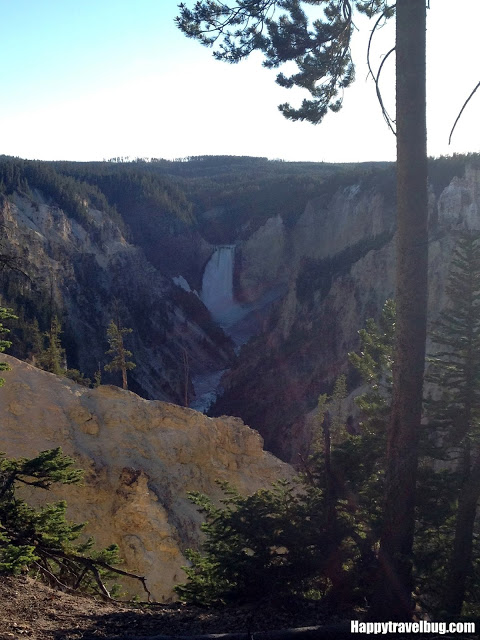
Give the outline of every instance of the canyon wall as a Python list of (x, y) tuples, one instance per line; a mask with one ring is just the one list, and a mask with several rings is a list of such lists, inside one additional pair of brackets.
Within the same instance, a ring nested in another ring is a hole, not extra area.
[[(237, 418), (209, 418), (195, 411), (159, 401), (149, 401), (110, 385), (89, 389), (2, 354), (2, 360), (11, 364), (11, 371), (1, 372), (7, 382), (0, 390), (0, 450), (12, 457), (33, 457), (40, 451), (60, 446), (85, 472), (84, 485), (52, 487), (50, 491), (33, 490), (31, 497), (38, 503), (67, 499), (68, 517), (77, 522), (89, 521), (85, 533), (94, 536), (99, 548), (117, 542), (126, 569), (146, 576), (148, 585), (156, 600), (169, 600), (174, 585), (186, 579), (181, 567), (187, 563), (182, 553), (186, 547), (199, 545), (201, 517), (186, 496), (188, 491), (199, 491), (216, 498), (221, 495), (216, 480), (228, 481), (246, 495), (275, 481), (292, 475), (292, 469), (264, 451), (262, 438)], [(128, 580), (124, 583), (130, 593), (143, 594), (136, 582)]]
[[(282, 274), (288, 264), (288, 289), (282, 300), (275, 305), (263, 326), (263, 332), (242, 349), (237, 365), (222, 379), (224, 392), (213, 409), (213, 415), (225, 413), (239, 416), (259, 431), (265, 439), (266, 448), (283, 459), (297, 462), (299, 453), (304, 453), (310, 439), (307, 415), (316, 405), (318, 394), (331, 391), (335, 378), (342, 373), (347, 373), (351, 389), (358, 381), (348, 363), (348, 352), (358, 348), (358, 331), (369, 317), (377, 318), (386, 299), (394, 296), (395, 248), (395, 224), (394, 175), (391, 171), (382, 182), (381, 178), (351, 184), (309, 202), (293, 227), (287, 234), (277, 235), (278, 248), (284, 247), (283, 255), (273, 250), (265, 255), (276, 255), (270, 266), (264, 265), (257, 284), (251, 282), (259, 258), (241, 263), (249, 278), (240, 275), (240, 281), (247, 281), (250, 292), (265, 281), (265, 273), (273, 268)], [(467, 165), (464, 177), (456, 177), (444, 188), (430, 191), (430, 280), (429, 313), (432, 320), (446, 302), (444, 289), (456, 230), (463, 227), (480, 228), (480, 169)], [(270, 226), (280, 230), (281, 224), (277, 221)]]
[[(187, 395), (192, 396), (191, 377), (231, 363), (234, 359), (233, 346), (223, 333), (213, 322), (197, 296), (176, 285), (173, 280), (160, 272), (146, 259), (142, 250), (127, 241), (118, 225), (104, 212), (90, 208), (84, 220), (75, 219), (59, 208), (46, 201), (38, 190), (29, 197), (14, 194), (8, 199), (0, 196), (0, 222), (2, 230), (1, 253), (14, 257), (21, 271), (4, 270), (0, 275), (0, 285), (5, 296), (3, 303), (17, 305), (21, 313), (39, 320), (45, 330), (53, 313), (59, 315), (63, 330), (62, 343), (67, 349), (67, 367), (78, 369), (90, 377), (106, 363), (106, 330), (111, 319), (134, 331), (126, 338), (127, 348), (132, 351), (136, 367), (129, 375), (130, 388), (147, 398), (183, 402), (187, 384)], [(106, 375), (106, 382), (119, 383), (119, 374)], [(189, 378), (185, 376), (183, 357), (188, 352)]]

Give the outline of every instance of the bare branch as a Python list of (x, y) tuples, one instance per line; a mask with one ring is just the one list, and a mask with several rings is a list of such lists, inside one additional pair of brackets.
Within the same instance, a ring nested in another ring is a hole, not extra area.
[(99, 588), (103, 596), (104, 597), (109, 600), (112, 600), (111, 596), (101, 579), (101, 577), (97, 567), (93, 564), (89, 567), (92, 572)]
[(455, 121), (450, 133), (449, 138), (449, 145), (451, 142), (452, 136), (456, 126), (464, 110), (471, 99), (480, 86), (480, 82), (478, 82), (478, 83), (473, 90), (467, 99), (464, 103)]
[(380, 26), (381, 22), (385, 19), (386, 13), (394, 9), (396, 5), (394, 5), (387, 7), (378, 18), (371, 32), (368, 43), (367, 54), (367, 62), (369, 73), (372, 77), (374, 81), (378, 100), (382, 111), (382, 114), (388, 126), (394, 135), (396, 136), (396, 132), (393, 127), (394, 120), (389, 115), (384, 105), (379, 85), (379, 79), (384, 64), (391, 53), (396, 50), (394, 46), (383, 58), (377, 73), (375, 76), (371, 64), (371, 58), (370, 56), (373, 37), (375, 33)]
[(375, 82), (377, 97), (379, 101), (384, 119), (394, 135), (396, 136), (396, 132), (392, 125), (395, 121), (391, 118), (385, 108), (379, 87), (379, 80), (382, 69), (384, 64), (392, 52), (396, 51), (394, 46), (383, 58), (382, 62), (380, 66), (376, 77)]
[(37, 562), (34, 562), (34, 566), (58, 587), (63, 590), (74, 594), (75, 590), (61, 582), (47, 567)]
[(86, 570), (92, 572), (103, 595), (111, 599), (104, 585), (102, 589), (100, 576), (98, 572), (98, 567), (102, 568), (120, 575), (138, 580), (142, 583), (143, 588), (147, 595), (148, 602), (152, 602), (152, 596), (146, 584), (146, 578), (113, 566), (101, 560), (85, 557), (71, 553), (66, 553), (60, 550), (52, 549), (47, 550), (37, 547), (37, 553), (41, 553), (58, 561), (58, 557), (73, 562), (77, 562), (83, 565)]
[(147, 594), (148, 602), (151, 602), (152, 596), (146, 584), (146, 578), (133, 573), (122, 570), (112, 566), (105, 562), (97, 560), (90, 560), (97, 565), (123, 576), (132, 578), (137, 580), (141, 582), (144, 589)]

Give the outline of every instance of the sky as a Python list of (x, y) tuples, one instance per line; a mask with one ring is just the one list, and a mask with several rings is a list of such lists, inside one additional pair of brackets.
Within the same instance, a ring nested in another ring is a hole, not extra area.
[[(344, 92), (344, 106), (338, 114), (330, 113), (320, 125), (287, 121), (276, 107), (286, 101), (298, 106), (305, 95), (298, 89), (286, 90), (275, 84), (276, 71), (264, 69), (260, 53), (234, 66), (212, 59), (212, 51), (180, 34), (174, 23), (178, 2), (171, 0), (0, 0), (0, 61), (0, 154), (46, 160), (100, 160), (116, 157), (152, 157), (172, 159), (198, 155), (248, 155), (295, 161), (353, 162), (395, 160), (395, 139), (382, 118), (372, 80), (367, 78), (366, 49), (372, 23), (364, 18), (354, 18), (357, 26), (351, 50), (357, 67), (355, 84)], [(480, 151), (480, 89), (468, 105), (449, 146), (448, 135), (461, 106), (479, 80), (478, 49), (479, 0), (455, 0), (455, 13), (449, 0), (431, 0), (427, 16), (427, 105), (428, 153), (433, 156)], [(371, 62), (378, 67), (382, 57), (394, 44), (393, 20), (377, 34)], [(394, 110), (393, 55), (382, 72), (382, 94), (390, 113)], [(190, 7), (194, 0), (184, 0)]]

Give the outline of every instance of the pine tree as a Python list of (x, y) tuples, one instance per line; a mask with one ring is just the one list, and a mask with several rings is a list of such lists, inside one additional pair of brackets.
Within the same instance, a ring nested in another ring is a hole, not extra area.
[(427, 379), (438, 387), (440, 397), (429, 398), (426, 407), (432, 423), (447, 450), (447, 458), (459, 456), (458, 469), (460, 479), (455, 520), (455, 534), (449, 564), (444, 601), (444, 607), (457, 616), (461, 611), (467, 587), (468, 578), (472, 570), (472, 555), (475, 519), (480, 492), (480, 232), (466, 231), (460, 233), (453, 255), (447, 289), (450, 300), (449, 306), (440, 314), (432, 335), (432, 341), (438, 348), (437, 353), (429, 358), (430, 365)]
[[(380, 547), (382, 559), (376, 598), (371, 611), (373, 620), (410, 619), (412, 615), (412, 555), (415, 515), (414, 509), (418, 460), (418, 437), (421, 421), (427, 319), (428, 233), (427, 157), (426, 138), (426, 0), (399, 0), (394, 4), (384, 0), (294, 0), (276, 1), (238, 0), (232, 3), (198, 0), (191, 9), (181, 2), (177, 25), (186, 35), (214, 48), (214, 57), (235, 63), (257, 50), (265, 55), (265, 67), (276, 68), (287, 62), (295, 63), (298, 72), (289, 75), (277, 74), (277, 83), (286, 88), (300, 86), (310, 93), (311, 99), (304, 99), (299, 109), (283, 103), (279, 108), (287, 118), (319, 123), (330, 110), (335, 112), (341, 109), (343, 90), (354, 81), (354, 68), (350, 48), (355, 9), (370, 16), (379, 15), (373, 31), (386, 19), (396, 16), (396, 43), (384, 59), (394, 50), (396, 60), (397, 213), (396, 254), (396, 295), (397, 313), (392, 404), (387, 442), (387, 469), (385, 487), (385, 524)], [(393, 131), (392, 122), (382, 105), (383, 114)], [(311, 19), (312, 4), (318, 10)]]
[(122, 328), (112, 320), (107, 330), (107, 337), (110, 347), (106, 354), (114, 357), (112, 361), (104, 367), (106, 371), (120, 371), (122, 375), (122, 388), (128, 390), (127, 377), (127, 371), (136, 367), (135, 362), (127, 360), (132, 356), (132, 352), (124, 348), (123, 336), (132, 332), (132, 328)]
[(368, 387), (366, 391), (354, 399), (362, 414), (362, 424), (363, 432), (371, 434), (380, 433), (385, 434), (390, 416), (392, 399), (392, 377), (394, 342), (395, 324), (395, 302), (390, 299), (385, 302), (378, 324), (373, 318), (367, 319), (365, 328), (358, 331), (361, 345), (358, 353), (349, 353), (349, 360), (359, 373), (363, 381)]
[(56, 315), (51, 318), (50, 330), (44, 333), (44, 335), (47, 341), (47, 346), (39, 355), (37, 360), (42, 369), (58, 375), (65, 375), (65, 370), (64, 364), (65, 358), (65, 351), (62, 346), (60, 338), (61, 330), (61, 325)]
[[(10, 332), (8, 328), (4, 327), (3, 322), (0, 322), (0, 353), (5, 351), (5, 349), (11, 346), (11, 342), (2, 338), (1, 336)], [(11, 319), (15, 319), (18, 317), (13, 314), (11, 309), (0, 307), (0, 321)], [(10, 370), (10, 366), (5, 362), (0, 362), (0, 371), (5, 371)], [(0, 377), (0, 387), (4, 385), (5, 380)]]
[(66, 518), (66, 502), (62, 501), (35, 509), (17, 495), (17, 488), (22, 485), (47, 490), (55, 483), (68, 484), (78, 483), (84, 474), (73, 467), (74, 461), (57, 448), (42, 452), (34, 458), (6, 458), (4, 454), (0, 454), (0, 575), (16, 574), (31, 571), (52, 586), (94, 592), (108, 598), (113, 594), (107, 588), (105, 582), (115, 576), (122, 575), (140, 580), (149, 596), (144, 578), (111, 566), (119, 563), (118, 547), (114, 544), (100, 551), (93, 550), (94, 539), (89, 538), (82, 542), (78, 540), (86, 525), (68, 522)]
[(40, 357), (44, 350), (44, 342), (45, 336), (40, 331), (38, 319), (34, 318), (32, 322), (28, 327), (28, 341), (30, 345), (30, 354), (31, 360), (34, 365), (38, 362), (38, 358)]
[(339, 518), (337, 530), (339, 538), (332, 541), (325, 528), (325, 504), (322, 491), (314, 487), (278, 481), (271, 489), (258, 491), (246, 498), (225, 483), (219, 483), (226, 495), (220, 507), (215, 506), (211, 499), (196, 492), (188, 495), (207, 519), (202, 528), (205, 533), (204, 552), (188, 550), (186, 555), (192, 565), (184, 568), (189, 581), (175, 588), (181, 599), (199, 604), (208, 605), (236, 600), (258, 601), (266, 596), (282, 597), (301, 596), (313, 589), (322, 595), (329, 590), (328, 573), (333, 555), (347, 560), (348, 552), (340, 554), (338, 550), (348, 530), (347, 517)]

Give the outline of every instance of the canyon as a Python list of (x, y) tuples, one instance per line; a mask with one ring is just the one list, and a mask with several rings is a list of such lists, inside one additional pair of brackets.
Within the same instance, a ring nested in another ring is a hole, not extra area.
[[(298, 167), (273, 167), (263, 161), (241, 162), (242, 178), (237, 180), (238, 165), (222, 159), (193, 170), (203, 171), (199, 184), (181, 176), (151, 178), (162, 198), (144, 203), (145, 175), (128, 172), (126, 184), (141, 190), (125, 200), (119, 199), (120, 187), (108, 193), (97, 167), (87, 167), (81, 181), (78, 167), (64, 166), (44, 184), (37, 184), (24, 165), (25, 176), (0, 194), (1, 256), (8, 267), (0, 271), (1, 305), (11, 307), (20, 318), (11, 322), (11, 354), (3, 357), (12, 366), (0, 391), (0, 450), (13, 457), (32, 457), (42, 450), (61, 446), (85, 472), (84, 486), (54, 487), (48, 492), (27, 492), (35, 504), (66, 498), (71, 519), (88, 522), (87, 534), (95, 537), (99, 547), (117, 542), (127, 570), (144, 575), (156, 600), (171, 600), (174, 585), (184, 580), (185, 549), (201, 544), (201, 516), (186, 495), (194, 489), (221, 500), (218, 480), (227, 481), (246, 494), (293, 475), (300, 456), (308, 455), (318, 394), (330, 392), (337, 377), (344, 373), (352, 395), (360, 382), (348, 365), (348, 352), (358, 348), (358, 331), (369, 317), (377, 318), (386, 299), (394, 296), (395, 226), (394, 166), (320, 167), (315, 178), (297, 177)], [(445, 282), (457, 229), (480, 229), (480, 166), (476, 157), (434, 161), (430, 181), (430, 320), (446, 305)], [(95, 387), (37, 369), (32, 326), (44, 335), (54, 314), (61, 320), (66, 369), (76, 369), (92, 378), (97, 370), (102, 374)], [(105, 372), (106, 328), (112, 319), (133, 330), (126, 344), (137, 366), (129, 374), (129, 392), (119, 388), (119, 374)], [(127, 593), (141, 595), (136, 584), (126, 584)], [(57, 204), (69, 189), (72, 199)], [(168, 172), (191, 169), (167, 165)], [(98, 194), (102, 186), (111, 200)]]
[[(0, 273), (4, 304), (44, 319), (43, 328), (53, 307), (62, 319), (68, 365), (91, 376), (105, 365), (106, 329), (111, 318), (119, 317), (123, 326), (134, 328), (126, 346), (133, 352), (137, 367), (129, 374), (129, 388), (146, 398), (186, 404), (215, 416), (236, 415), (262, 435), (267, 449), (286, 461), (296, 462), (308, 449), (311, 438), (311, 416), (320, 393), (330, 392), (338, 374), (346, 374), (351, 392), (359, 382), (348, 364), (348, 352), (358, 348), (358, 331), (369, 317), (377, 318), (386, 299), (393, 296), (395, 259), (395, 167), (384, 163), (347, 166), (274, 163), (262, 159), (200, 158), (181, 163), (157, 162), (114, 165), (98, 163), (50, 163), (63, 179), (96, 186), (117, 211), (116, 216), (90, 195), (83, 218), (75, 217), (38, 187), (26, 192), (18, 186), (1, 198), (2, 251), (16, 258), (27, 276), (7, 270)], [(456, 229), (464, 227), (479, 228), (479, 173), (477, 157), (431, 160), (430, 170), (430, 319), (446, 304), (444, 285)], [(19, 338), (13, 327), (11, 353), (29, 361), (28, 349), (18, 350)], [(102, 382), (119, 384), (113, 374), (104, 374)]]

